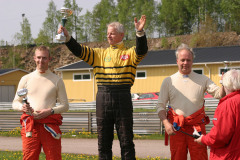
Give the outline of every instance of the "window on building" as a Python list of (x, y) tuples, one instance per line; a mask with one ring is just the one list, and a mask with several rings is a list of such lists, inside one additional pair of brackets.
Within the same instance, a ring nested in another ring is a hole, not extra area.
[(193, 72), (200, 74), (203, 74), (203, 69), (193, 69)]
[(224, 72), (231, 70), (229, 69), (233, 69), (240, 70), (240, 67), (228, 67), (226, 70), (225, 67), (220, 67), (219, 70), (219, 75), (221, 76), (223, 72), (226, 73)]
[(87, 73), (83, 73), (85, 74), (73, 74), (73, 80), (76, 81), (87, 81), (91, 79), (91, 75)]
[(223, 68), (221, 70), (220, 68), (220, 73), (218, 74), (222, 75), (222, 73), (224, 73), (230, 70), (230, 68), (227, 69)]
[(146, 71), (137, 71), (136, 74), (136, 79), (146, 79)]

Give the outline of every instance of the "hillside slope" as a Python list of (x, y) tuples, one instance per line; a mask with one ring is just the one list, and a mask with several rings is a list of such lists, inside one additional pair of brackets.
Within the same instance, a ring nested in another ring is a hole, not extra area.
[[(194, 47), (194, 48), (199, 47), (206, 47), (223, 46), (240, 45), (240, 37), (234, 32), (225, 32), (223, 33), (218, 33), (203, 35), (200, 34), (196, 35), (185, 35), (173, 37), (161, 38), (152, 39), (148, 39), (148, 43), (149, 51), (153, 50), (174, 49), (181, 43), (185, 43), (190, 45)], [(51, 52), (52, 60), (50, 63), (50, 70), (54, 71), (54, 69), (79, 61), (80, 59), (74, 56), (67, 48), (63, 43), (51, 48)], [(9, 57), (9, 52), (14, 50), (16, 54), (20, 54), (22, 59), (20, 63), (24, 68), (26, 70), (30, 72), (35, 69), (35, 63), (32, 58), (34, 51), (36, 47), (22, 48), (17, 47), (13, 49), (13, 47), (0, 47), (0, 57)], [(105, 42), (97, 42), (83, 43), (89, 47), (100, 48), (106, 48), (109, 46), (106, 40)], [(135, 40), (124, 42), (125, 44), (130, 46), (135, 45)], [(0, 60), (0, 68), (6, 68), (2, 63)]]

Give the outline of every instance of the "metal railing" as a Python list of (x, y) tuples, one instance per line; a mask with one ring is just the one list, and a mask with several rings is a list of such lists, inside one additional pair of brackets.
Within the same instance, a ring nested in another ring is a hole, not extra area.
[[(68, 112), (62, 114), (63, 118), (63, 123), (61, 127), (60, 127), (63, 132), (68, 132), (73, 129), (78, 132), (85, 131), (93, 133), (97, 133), (96, 116), (96, 112), (79, 112), (76, 110), (87, 110), (96, 109), (95, 102), (84, 102), (82, 103), (70, 103), (70, 110), (74, 110), (77, 112)], [(156, 112), (138, 112), (133, 114), (133, 119), (134, 123), (133, 128), (134, 134), (164, 134), (164, 128)], [(5, 103), (1, 102), (0, 105), (0, 120), (0, 131), (10, 131), (18, 127), (21, 127), (19, 120), (21, 116), (21, 112), (10, 112), (7, 110), (12, 109), (11, 103)], [(154, 109), (156, 106), (157, 100), (152, 100), (146, 101), (133, 101), (133, 107), (136, 108)], [(215, 109), (219, 101), (214, 99), (209, 99), (205, 101), (206, 110), (206, 114), (210, 117), (210, 121), (214, 114)], [(206, 127), (207, 132), (209, 132), (212, 126), (212, 120)]]
[[(73, 103), (69, 103), (69, 110), (92, 110), (96, 109), (96, 103), (94, 100), (93, 102), (89, 102)], [(133, 108), (136, 109), (140, 108), (147, 109), (154, 109), (156, 108), (157, 100), (133, 100)], [(205, 100), (205, 107), (208, 108), (215, 109), (217, 107), (219, 100), (217, 99), (212, 98), (208, 98), (206, 99)], [(10, 102), (0, 102), (0, 110), (11, 110), (12, 108), (12, 103)]]

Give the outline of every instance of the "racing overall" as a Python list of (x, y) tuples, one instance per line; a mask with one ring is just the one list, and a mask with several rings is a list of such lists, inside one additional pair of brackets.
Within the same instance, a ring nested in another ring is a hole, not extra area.
[(112, 160), (112, 144), (114, 132), (114, 123), (120, 142), (122, 160), (135, 160), (135, 152), (133, 140), (133, 109), (130, 91), (131, 87), (134, 83), (136, 71), (136, 67), (145, 56), (148, 50), (146, 37), (144, 33), (142, 35), (136, 37), (136, 47), (126, 48), (123, 42), (111, 46), (105, 49), (103, 48), (91, 48), (78, 43), (72, 37), (66, 44), (70, 51), (75, 55), (92, 66), (98, 87), (98, 91), (96, 99), (97, 130), (98, 132), (98, 140), (99, 160)]
[(130, 86), (98, 86), (97, 101), (96, 106), (97, 124), (97, 128), (99, 135), (99, 154), (102, 155), (101, 159), (112, 159), (112, 143), (114, 136), (114, 123), (117, 132), (118, 138), (120, 142), (121, 152), (122, 159), (127, 159), (131, 160), (135, 159), (135, 153), (133, 139), (133, 109), (130, 92)]
[[(21, 133), (22, 137), (23, 159), (23, 160), (27, 160), (31, 159), (33, 160), (37, 160), (39, 159), (39, 155), (41, 151), (41, 147), (43, 147), (44, 152), (46, 156), (46, 159), (56, 160), (60, 160), (62, 159), (61, 154), (61, 131), (59, 127), (62, 123), (62, 115), (58, 114), (51, 115), (46, 118), (37, 120), (34, 120), (32, 116), (25, 114), (23, 114), (20, 120), (22, 127)], [(30, 132), (33, 134), (29, 135), (26, 134)]]
[[(176, 160), (186, 160), (187, 158), (187, 152), (186, 148), (188, 148), (190, 153), (191, 159), (194, 160), (203, 159), (208, 159), (207, 151), (206, 150), (206, 146), (197, 144), (198, 143), (194, 142), (194, 138), (179, 131), (175, 133), (177, 134), (176, 135), (170, 136), (170, 141), (171, 159)], [(181, 115), (177, 115), (171, 107), (168, 112), (168, 117), (171, 124), (176, 123), (178, 127), (179, 127), (185, 132), (191, 135), (194, 131), (194, 127), (196, 129), (199, 134), (206, 134), (205, 125), (209, 123), (210, 121), (208, 116), (206, 116), (204, 109), (204, 105), (201, 109), (191, 115), (187, 117), (185, 117)]]

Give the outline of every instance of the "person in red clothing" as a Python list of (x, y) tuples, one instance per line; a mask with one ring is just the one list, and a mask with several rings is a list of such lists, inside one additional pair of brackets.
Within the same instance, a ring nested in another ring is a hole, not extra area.
[(223, 75), (223, 83), (224, 89), (227, 95), (221, 99), (215, 113), (213, 120), (213, 125), (214, 125), (210, 131), (207, 135), (203, 135), (194, 141), (198, 143), (206, 145), (210, 147), (210, 160), (240, 160), (240, 133), (239, 135), (240, 127), (240, 70), (230, 70)]

